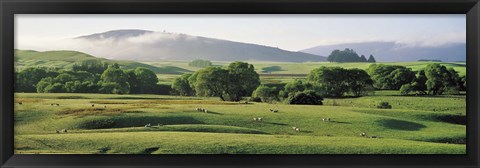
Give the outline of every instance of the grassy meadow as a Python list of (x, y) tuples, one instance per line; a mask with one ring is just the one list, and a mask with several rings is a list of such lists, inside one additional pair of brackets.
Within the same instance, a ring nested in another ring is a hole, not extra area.
[[(35, 93), (16, 93), (15, 98), (15, 153), (20, 154), (61, 153), (84, 154), (269, 154), (443, 154), (466, 154), (465, 96), (410, 97), (400, 96), (395, 91), (377, 91), (375, 95), (358, 98), (326, 99), (323, 106), (250, 103), (223, 102), (216, 98), (184, 97), (160, 95), (134, 95)], [(388, 101), (393, 105), (393, 109), (378, 109), (374, 106), (381, 101)], [(198, 112), (195, 108), (208, 108), (208, 113)], [(269, 112), (270, 108), (280, 109), (277, 113)], [(323, 122), (322, 118), (332, 118), (331, 122)], [(293, 131), (292, 127), (300, 127), (300, 132)], [(252, 121), (257, 117), (261, 117), (263, 121)], [(66, 128), (68, 132), (55, 133)], [(359, 136), (363, 132), (367, 133), (367, 137)], [(151, 122), (152, 127), (143, 127)]]

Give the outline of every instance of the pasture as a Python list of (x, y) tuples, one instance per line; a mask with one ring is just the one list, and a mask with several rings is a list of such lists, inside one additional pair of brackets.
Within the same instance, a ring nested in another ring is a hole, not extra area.
[[(465, 95), (438, 96), (434, 97), (424, 96), (416, 97), (400, 96), (394, 91), (376, 91), (375, 95), (357, 98), (325, 99), (323, 106), (256, 103), (223, 102), (216, 98), (165, 96), (167, 95), (127, 95), (91, 94), (15, 93), (15, 153), (22, 154), (57, 153), (82, 154), (182, 154), (190, 153), (199, 154), (462, 154), (466, 154)], [(387, 101), (392, 105), (392, 109), (378, 109), (374, 107), (381, 101)], [(195, 108), (206, 108), (208, 112), (200, 112)], [(268, 109), (278, 109), (276, 114)], [(263, 118), (254, 122), (253, 118)], [(328, 117), (332, 121), (322, 121)], [(292, 127), (297, 127), (300, 131), (295, 131)]]

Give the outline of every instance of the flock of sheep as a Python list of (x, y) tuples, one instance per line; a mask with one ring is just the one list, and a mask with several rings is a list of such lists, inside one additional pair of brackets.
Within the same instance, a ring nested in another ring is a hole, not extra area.
[(203, 108), (196, 108), (196, 111), (207, 113), (208, 113), (208, 110)]

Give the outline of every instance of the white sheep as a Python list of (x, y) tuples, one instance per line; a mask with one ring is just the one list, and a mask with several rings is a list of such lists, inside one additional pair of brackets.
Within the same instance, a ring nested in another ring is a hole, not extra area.
[(360, 134), (363, 138), (364, 137), (366, 136), (366, 133), (364, 132)]
[(262, 118), (258, 117), (260, 118), (257, 118), (258, 121), (262, 121)]
[(144, 126), (146, 127), (151, 127), (151, 123), (150, 123), (146, 125)]
[(296, 132), (300, 132), (300, 128), (295, 128), (295, 130)]
[(275, 113), (279, 111), (280, 110), (274, 110), (273, 112)]
[(253, 118), (253, 121), (257, 121), (257, 118)]
[(203, 110), (205, 111), (203, 112), (208, 113), (208, 110), (206, 109)]

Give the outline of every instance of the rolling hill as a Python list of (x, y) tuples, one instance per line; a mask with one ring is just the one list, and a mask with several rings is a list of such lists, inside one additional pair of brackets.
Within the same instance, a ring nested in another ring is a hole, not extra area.
[(163, 74), (180, 74), (191, 71), (184, 69), (172, 66), (159, 66), (159, 67), (141, 63), (133, 61), (127, 61), (111, 60), (103, 58), (98, 58), (81, 52), (73, 51), (49, 51), (41, 52), (30, 50), (15, 50), (15, 65), (16, 69), (21, 69), (25, 67), (36, 67), (59, 68), (71, 68), (76, 62), (86, 60), (99, 60), (110, 64), (117, 63), (126, 68), (127, 69), (133, 69), (138, 67), (142, 67), (147, 68), (151, 70), (156, 73)]
[(265, 61), (288, 62), (309, 62), (307, 61), (321, 62), (326, 61), (326, 57), (300, 52), (295, 52), (283, 50), (278, 48), (254, 44), (244, 43), (218, 39), (176, 33), (164, 32), (155, 32), (143, 30), (115, 30), (106, 32), (77, 37), (73, 39), (81, 45), (88, 46), (96, 46), (93, 48), (86, 48), (78, 50), (111, 59), (120, 60), (149, 61), (174, 60), (184, 60), (203, 59), (215, 61)]
[(333, 50), (338, 49), (342, 50), (346, 48), (354, 49), (358, 54), (362, 54), (368, 57), (368, 55), (373, 54), (377, 61), (382, 62), (410, 62), (417, 61), (421, 59), (432, 60), (441, 60), (444, 62), (466, 61), (466, 43), (451, 43), (443, 45), (435, 46), (429, 46), (411, 45), (393, 42), (363, 42), (361, 43), (347, 43), (332, 45), (323, 45), (301, 50), (301, 52), (319, 55), (329, 55)]

